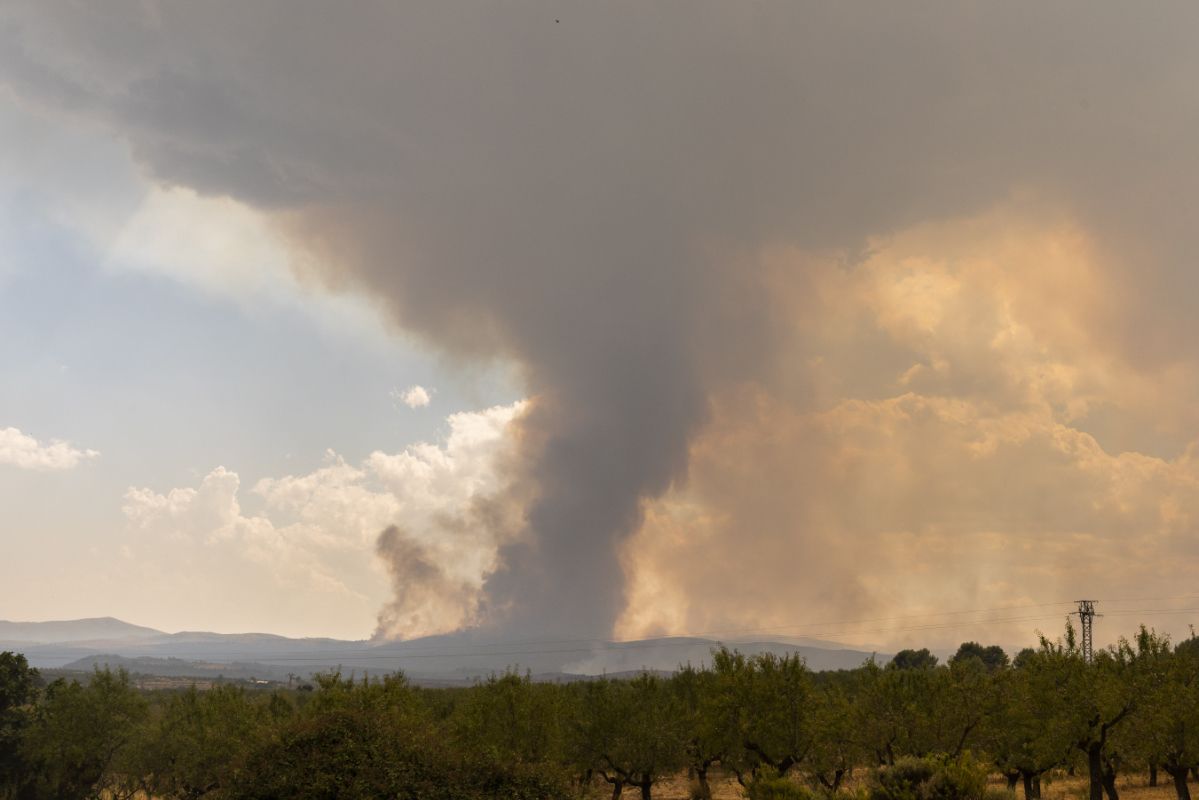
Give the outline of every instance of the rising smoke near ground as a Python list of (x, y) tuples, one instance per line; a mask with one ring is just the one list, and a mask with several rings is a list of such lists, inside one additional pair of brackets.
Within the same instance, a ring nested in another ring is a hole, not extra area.
[[(870, 475), (833, 480), (845, 440), (829, 433), (843, 421), (788, 423), (795, 414), (826, 413), (847, 397), (872, 402), (910, 392), (1001, 409), (1045, 407), (1053, 424), (1085, 424), (1070, 396), (1020, 393), (1030, 380), (970, 369), (986, 361), (1007, 323), (932, 343), (945, 314), (904, 321), (914, 306), (866, 281), (870, 275), (927, 281), (919, 258), (956, 247), (963, 230), (920, 225), (986, 218), (987, 236), (1043, 235), (1038, 216), (1087, 240), (1087, 286), (1055, 285), (1070, 326), (1039, 332), (1041, 344), (1011, 358), (1045, 372), (1031, 354), (1060, 345), (1065, 367), (1086, 373), (1087, 353), (1104, 353), (1104, 375), (1191, 363), (1194, 317), (1186, 311), (1199, 274), (1192, 267), (1199, 125), (1193, 5), (852, 3), (355, 4), (352, 10), (325, 3), (186, 4), (128, 1), (93, 7), (54, 3), (11, 4), (0, 16), (0, 77), (22, 101), (113, 128), (154, 179), (236, 199), (269, 212), (311, 263), (309, 281), (377, 296), (395, 322), (454, 359), (504, 359), (517, 364), (532, 402), (514, 429), (518, 447), (505, 493), (490, 501), (519, 508), (520, 526), (505, 532), (475, 619), (513, 631), (610, 633), (623, 612), (629, 632), (699, 624), (711, 557), (755, 567), (755, 555), (737, 549), (734, 512), (769, 518), (768, 562), (804, 564), (829, 609), (861, 610), (884, 600), (859, 580), (820, 584), (821, 558), (843, 571), (880, 536), (929, 533), (957, 543), (961, 517), (902, 519), (901, 530), (814, 512), (827, 502), (853, 507)], [(744, 441), (769, 440), (776, 418), (793, 445), (774, 467), (795, 478), (749, 503), (762, 480), (720, 480), (718, 467), (761, 465)], [(1020, 265), (974, 271), (982, 299), (1001, 288), (1020, 300), (1021, 279), (1053, 253), (1008, 248)], [(877, 260), (881, 241), (932, 230), (892, 273)], [(1092, 405), (1151, 414), (1097, 378), (1086, 390)], [(674, 608), (674, 617), (628, 617), (629, 592)], [(410, 558), (390, 531), (379, 544), (385, 558)], [(948, 400), (934, 408), (946, 426), (966, 414)], [(1062, 521), (1060, 532), (1078, 534), (1085, 522)]]

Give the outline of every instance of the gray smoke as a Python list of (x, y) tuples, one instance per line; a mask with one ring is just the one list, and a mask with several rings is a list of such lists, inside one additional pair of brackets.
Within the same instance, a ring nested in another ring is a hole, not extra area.
[[(1192, 268), (1198, 120), (1194, 5), (870, 3), (356, 3), (130, 3), (91, 5), (39, 2), (0, 11), (0, 78), (25, 100), (110, 124), (154, 177), (276, 210), (298, 244), (322, 256), (319, 280), (365, 288), (384, 299), (398, 323), (454, 357), (509, 358), (519, 363), (534, 403), (521, 424), (520, 498), (528, 498), (525, 532), (505, 549), (487, 590), (487, 618), (520, 629), (605, 633), (621, 608), (625, 592), (617, 547), (640, 524), (643, 504), (686, 478), (689, 442), (705, 420), (713, 389), (747, 377), (769, 382), (778, 366), (776, 326), (757, 275), (756, 251), (774, 243), (855, 253), (874, 236), (917, 222), (978, 211), (1023, 190), (1061, 204), (1103, 236), (1116, 274), (1139, 288), (1126, 327), (1111, 332), (1111, 346), (1164, 360), (1195, 325), (1185, 306), (1199, 276)], [(1147, 262), (1164, 267), (1143, 279)]]
[(446, 598), (470, 598), (469, 587), (460, 584), (448, 575), (426, 548), (398, 527), (392, 524), (380, 534), (376, 543), (376, 552), (387, 567), (391, 580), (394, 597), (379, 613), (375, 638), (385, 637), (391, 631), (421, 629), (429, 623), (421, 614), (433, 617), (442, 610)]

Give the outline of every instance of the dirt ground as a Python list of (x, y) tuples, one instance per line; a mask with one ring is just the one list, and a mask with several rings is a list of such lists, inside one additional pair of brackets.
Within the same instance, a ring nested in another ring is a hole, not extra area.
[[(1118, 779), (1117, 786), (1121, 800), (1175, 800), (1176, 796), (1172, 782), (1168, 775), (1160, 773), (1158, 787), (1149, 787), (1147, 774), (1134, 774)], [(1088, 793), (1088, 784), (1085, 778), (1061, 775), (1042, 781), (1042, 800), (1086, 800)], [(686, 775), (681, 775), (655, 786), (653, 792), (654, 800), (688, 800), (690, 785)], [(714, 800), (740, 800), (745, 795), (734, 777), (717, 775), (711, 780)], [(621, 796), (623, 800), (634, 800), (640, 797), (639, 790), (627, 787)], [(610, 789), (596, 788), (595, 798), (607, 798), (611, 796)], [(1005, 789), (1006, 783), (997, 775), (992, 777), (992, 785)], [(1199, 786), (1191, 782), (1191, 793), (1199, 797)], [(1024, 800), (1023, 789), (1018, 789), (1014, 800)], [(861, 775), (863, 779), (866, 773), (863, 769)]]
[[(1172, 780), (1168, 774), (1160, 772), (1157, 787), (1149, 787), (1147, 774), (1131, 774), (1117, 779), (1117, 787), (1121, 800), (1173, 800), (1177, 797)], [(1087, 800), (1089, 787), (1086, 778), (1062, 776), (1042, 784), (1042, 800)], [(1199, 787), (1192, 781), (1190, 783), (1192, 795), (1199, 791)], [(1023, 793), (1021, 789), (1018, 793), (1019, 800), (1023, 800)]]

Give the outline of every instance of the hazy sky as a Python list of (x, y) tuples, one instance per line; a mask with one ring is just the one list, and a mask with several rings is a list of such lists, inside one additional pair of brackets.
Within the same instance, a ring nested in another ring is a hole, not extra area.
[(1028, 640), (1035, 628), (1057, 632), (1069, 599), (1097, 597), (1111, 636), (1143, 620), (1181, 634), (1199, 603), (1191, 578), (1199, 562), (1199, 374), (1194, 253), (1199, 175), (1198, 11), (1189, 4), (695, 3), (473, 4), (176, 3), (15, 3), (0, 12), (0, 618), (32, 619), (110, 614), (157, 627), (407, 637), (477, 625), (514, 633), (619, 635), (764, 629), (885, 645)]

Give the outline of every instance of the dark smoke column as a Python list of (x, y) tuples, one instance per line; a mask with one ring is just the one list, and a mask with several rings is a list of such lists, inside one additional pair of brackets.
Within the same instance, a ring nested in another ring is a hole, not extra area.
[(618, 558), (620, 542), (640, 525), (642, 501), (663, 492), (685, 467), (688, 438), (702, 415), (703, 395), (688, 372), (687, 356), (659, 338), (651, 338), (581, 360), (573, 382), (559, 381), (559, 390), (543, 395), (524, 422), (534, 451), (529, 479), (537, 494), (528, 510), (528, 538), (501, 549), (501, 568), (487, 582), (487, 595), (502, 628), (515, 632), (607, 636), (624, 605), (624, 578)]

